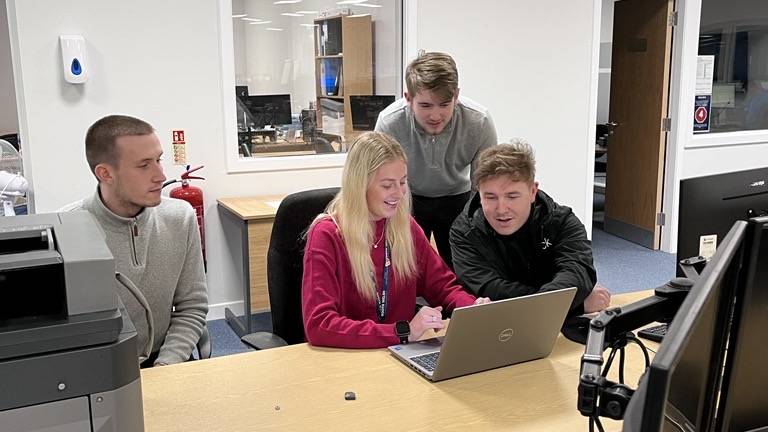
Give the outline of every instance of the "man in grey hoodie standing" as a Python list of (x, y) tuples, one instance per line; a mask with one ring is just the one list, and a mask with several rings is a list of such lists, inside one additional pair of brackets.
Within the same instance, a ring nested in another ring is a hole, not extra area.
[(470, 99), (459, 96), (458, 75), (455, 61), (447, 54), (437, 52), (423, 53), (410, 63), (405, 72), (406, 90), (404, 97), (383, 110), (378, 118), (375, 130), (391, 135), (404, 147), (408, 160), (408, 182), (412, 193), (414, 217), (428, 237), (433, 234), (440, 255), (449, 267), (453, 268), (449, 238), (449, 231), (453, 221), (463, 208), (469, 198), (471, 190), (470, 172), (472, 165), (480, 151), (497, 144), (497, 135), (491, 116), (485, 108)]
[[(129, 278), (137, 287), (146, 300), (152, 313), (154, 330), (150, 357), (142, 362), (142, 367), (171, 364), (188, 360), (202, 333), (208, 308), (207, 287), (203, 263), (200, 237), (194, 210), (187, 202), (161, 196), (162, 186), (166, 179), (161, 163), (162, 147), (153, 127), (140, 119), (119, 115), (111, 115), (98, 120), (88, 130), (85, 141), (87, 162), (99, 182), (94, 194), (62, 210), (87, 210), (94, 216), (103, 230), (107, 244), (115, 259), (116, 270)], [(135, 296), (118, 284), (118, 292), (138, 332), (138, 347), (141, 352), (150, 340), (145, 310)]]

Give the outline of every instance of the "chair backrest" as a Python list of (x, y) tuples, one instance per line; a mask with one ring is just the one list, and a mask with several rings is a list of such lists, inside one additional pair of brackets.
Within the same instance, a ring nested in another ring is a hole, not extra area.
[(328, 204), (338, 192), (340, 188), (326, 188), (299, 192), (289, 195), (283, 199), (276, 213), (271, 235), (267, 259), (268, 288), (270, 300), (273, 333), (281, 337), (289, 344), (301, 343), (305, 341), (301, 305), (301, 287), (303, 271), (303, 258), (305, 242), (305, 232), (316, 216), (324, 211)]

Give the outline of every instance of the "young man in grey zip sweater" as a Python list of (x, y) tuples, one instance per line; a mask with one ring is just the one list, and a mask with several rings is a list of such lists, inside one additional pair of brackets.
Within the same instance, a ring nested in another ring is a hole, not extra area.
[[(202, 333), (208, 308), (207, 289), (202, 256), (200, 235), (194, 210), (187, 202), (160, 196), (165, 178), (161, 164), (162, 147), (151, 125), (133, 117), (113, 115), (100, 119), (89, 128), (86, 137), (86, 156), (90, 167), (98, 181), (96, 193), (61, 210), (87, 210), (94, 216), (103, 230), (107, 244), (115, 259), (116, 270), (129, 278), (138, 288), (146, 299), (153, 316), (154, 331), (150, 357), (141, 366), (174, 364), (188, 360)], [(147, 321), (144, 309), (131, 292), (118, 283), (118, 292), (137, 330), (139, 352), (143, 351), (149, 341)]]
[(449, 231), (453, 221), (460, 213), (469, 198), (471, 190), (470, 173), (472, 165), (480, 151), (497, 144), (497, 136), (493, 121), (487, 109), (467, 98), (459, 97), (458, 74), (454, 60), (448, 54), (434, 52), (423, 54), (411, 62), (406, 70), (405, 79), (407, 88), (404, 97), (383, 110), (378, 118), (375, 130), (389, 134), (402, 144), (408, 160), (408, 181), (412, 194), (414, 218), (429, 238), (433, 233), (440, 256), (453, 269), (449, 239)]

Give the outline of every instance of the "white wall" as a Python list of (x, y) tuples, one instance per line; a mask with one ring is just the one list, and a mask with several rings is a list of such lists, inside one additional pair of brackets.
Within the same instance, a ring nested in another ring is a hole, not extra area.
[(0, 135), (8, 133), (14, 133), (18, 131), (18, 122), (16, 100), (13, 76), (10, 45), (6, 7), (5, 0), (0, 5)]
[(458, 7), (467, 3), (436, 0), (418, 0), (416, 4), (417, 34), (415, 45), (429, 51), (445, 51), (455, 57), (459, 70), (461, 92), (489, 108), (494, 118), (500, 140), (522, 136), (534, 146), (537, 156), (537, 176), (542, 188), (559, 202), (570, 206), (591, 232), (593, 164), (597, 83), (597, 46), (600, 31), (594, 28), (600, 13), (601, 0), (575, 0), (566, 2), (555, 0), (516, 2), (477, 0), (465, 7)]
[[(224, 100), (234, 105), (234, 73), (222, 77), (221, 58), (232, 53), (223, 53), (220, 42), (220, 13), (230, 14), (232, 7), (213, 0), (191, 2), (180, 0), (123, 2), (98, 0), (83, 0), (58, 3), (44, 0), (9, 0), (15, 75), (20, 103), (21, 134), (25, 139), (25, 167), (30, 174), (34, 191), (34, 205), (38, 212), (53, 211), (62, 205), (92, 193), (95, 183), (85, 161), (83, 139), (87, 127), (100, 117), (112, 113), (125, 113), (144, 118), (155, 126), (164, 145), (166, 173), (169, 178), (176, 177), (182, 170), (171, 163), (170, 129), (182, 128), (186, 131), (189, 163), (207, 165), (201, 173), (205, 177), (206, 237), (208, 264), (209, 298), (213, 307), (209, 318), (222, 317), (219, 305), (242, 302), (239, 246), (235, 245), (232, 233), (223, 229), (216, 206), (216, 198), (227, 196), (282, 194), (304, 189), (339, 185), (339, 168), (303, 171), (226, 174)], [(89, 82), (79, 87), (65, 84), (62, 77), (58, 35), (83, 34), (87, 42), (91, 76)], [(234, 116), (230, 127), (235, 131)]]
[(768, 142), (760, 142), (758, 143), (729, 146), (697, 147), (686, 149), (684, 155), (685, 161), (681, 179), (739, 171), (744, 170), (768, 167)]

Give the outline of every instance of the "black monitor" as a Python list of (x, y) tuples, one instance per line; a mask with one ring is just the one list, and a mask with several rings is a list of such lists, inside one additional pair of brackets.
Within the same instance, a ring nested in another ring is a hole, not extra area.
[(709, 430), (715, 418), (716, 405), (721, 372), (725, 354), (733, 293), (736, 287), (741, 261), (742, 241), (745, 235), (747, 223), (739, 220), (731, 229), (722, 241), (708, 264), (689, 292), (670, 325), (666, 335), (649, 367), (644, 374), (636, 391), (632, 397), (624, 417), (623, 430), (640, 432)]
[[(735, 221), (768, 214), (768, 168), (756, 169), (681, 180), (680, 194), (677, 256), (679, 260), (700, 255), (702, 243), (714, 246), (721, 240)], [(678, 276), (683, 276), (682, 271), (678, 268)], [(711, 242), (712, 236), (716, 236), (716, 242)]]
[(768, 356), (768, 345), (766, 335), (768, 331), (768, 217), (750, 219), (745, 242), (744, 265), (739, 279), (740, 283), (736, 293), (736, 303), (727, 360), (725, 366), (718, 412), (717, 431), (729, 431), (768, 430), (768, 398), (765, 391), (768, 386), (768, 370), (764, 363)]
[(245, 105), (250, 113), (257, 128), (269, 125), (273, 125), (271, 126), (292, 124), (290, 94), (277, 94), (275, 95), (249, 95), (245, 101)]
[(374, 130), (380, 112), (395, 101), (395, 95), (350, 95), (350, 107), (352, 120), (353, 130), (358, 131), (369, 131)]

